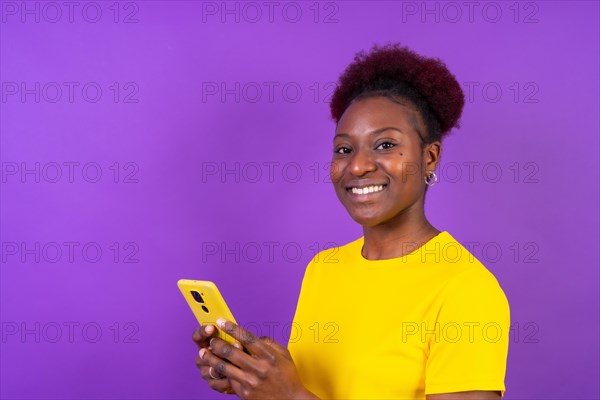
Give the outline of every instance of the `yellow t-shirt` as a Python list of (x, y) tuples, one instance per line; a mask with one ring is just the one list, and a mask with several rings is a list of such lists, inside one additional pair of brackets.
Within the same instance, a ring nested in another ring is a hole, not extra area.
[(313, 258), (306, 268), (288, 343), (288, 347), (304, 385), (320, 398), (335, 399), (425, 399), (426, 394), (457, 392), (476, 390), (505, 391), (504, 382), (509, 341), (510, 313), (507, 298), (493, 275), (466, 249), (444, 230), (420, 248), (415, 244), (408, 248), (411, 253), (399, 258), (383, 260), (367, 260), (361, 254), (364, 236), (343, 246), (322, 251)]

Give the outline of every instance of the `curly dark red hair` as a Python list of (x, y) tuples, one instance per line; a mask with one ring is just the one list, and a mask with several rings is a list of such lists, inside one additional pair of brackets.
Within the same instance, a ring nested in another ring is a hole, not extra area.
[(409, 100), (419, 111), (426, 125), (427, 131), (424, 138), (425, 144), (442, 139), (454, 127), (460, 127), (459, 121), (465, 102), (464, 94), (458, 82), (440, 59), (424, 57), (397, 43), (383, 46), (373, 45), (371, 52), (367, 54), (362, 50), (354, 56), (354, 62), (349, 65), (340, 77), (330, 105), (332, 119), (337, 123), (352, 101), (362, 98), (380, 95), (393, 99), (399, 97)]

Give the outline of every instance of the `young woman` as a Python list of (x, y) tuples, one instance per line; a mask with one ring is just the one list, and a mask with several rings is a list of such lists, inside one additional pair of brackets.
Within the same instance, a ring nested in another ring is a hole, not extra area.
[[(336, 124), (330, 175), (338, 198), (353, 219), (363, 227), (364, 236), (346, 245), (321, 252), (307, 266), (294, 318), (294, 324), (308, 334), (291, 337), (287, 348), (266, 337), (258, 337), (229, 321), (199, 328), (192, 336), (200, 349), (196, 362), (202, 376), (215, 391), (233, 393), (244, 399), (294, 399), (298, 398), (365, 399), (497, 399), (503, 397), (510, 322), (509, 304), (495, 277), (471, 254), (446, 231), (437, 230), (424, 215), (424, 202), (427, 189), (438, 181), (435, 172), (440, 159), (443, 137), (458, 124), (464, 104), (464, 95), (457, 81), (440, 60), (423, 57), (404, 47), (392, 44), (381, 47), (375, 46), (368, 54), (360, 52), (342, 75), (331, 102), (331, 114)], [(231, 346), (214, 336), (220, 327), (241, 341), (244, 349)]]

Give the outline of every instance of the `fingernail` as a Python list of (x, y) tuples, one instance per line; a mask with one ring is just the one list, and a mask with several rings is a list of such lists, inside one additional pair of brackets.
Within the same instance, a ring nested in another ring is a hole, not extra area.
[(222, 318), (218, 318), (220, 319), (217, 319), (216, 323), (221, 327), (223, 327), (226, 321), (226, 320)]
[(202, 360), (206, 351), (205, 347), (204, 349), (203, 347), (201, 350), (200, 348), (199, 355)]
[(238, 349), (242, 349), (242, 347), (240, 343), (236, 342), (232, 344), (234, 345), (233, 346), (237, 348)]
[(216, 339), (215, 337), (214, 337), (210, 339), (209, 344), (212, 348), (212, 341)]
[(214, 326), (210, 325), (207, 325), (205, 328), (205, 332), (208, 334), (212, 334), (214, 331)]

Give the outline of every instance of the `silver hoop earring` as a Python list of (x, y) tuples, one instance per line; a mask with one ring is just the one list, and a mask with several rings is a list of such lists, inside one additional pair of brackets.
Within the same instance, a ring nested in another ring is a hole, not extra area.
[(426, 185), (431, 186), (435, 185), (438, 181), (438, 178), (434, 171), (432, 171), (430, 175), (426, 175), (424, 179)]

